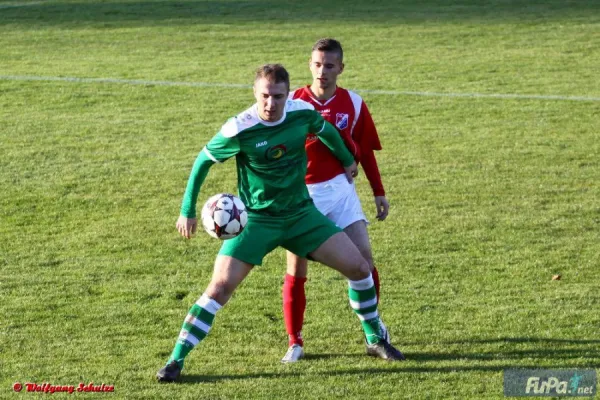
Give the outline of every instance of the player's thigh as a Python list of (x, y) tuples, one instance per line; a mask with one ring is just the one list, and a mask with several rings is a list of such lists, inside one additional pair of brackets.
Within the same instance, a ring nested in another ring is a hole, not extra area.
[(252, 264), (240, 260), (229, 256), (218, 255), (215, 261), (212, 278), (205, 292), (210, 297), (222, 305), (227, 302), (235, 290), (253, 268)]
[(248, 213), (248, 222), (241, 234), (234, 238), (230, 239), (224, 241), (219, 252), (219, 255), (232, 257), (252, 265), (261, 265), (264, 257), (274, 249), (281, 244), (285, 234), (285, 230), (280, 220), (273, 217), (269, 217), (258, 215), (254, 213)]
[(287, 263), (287, 274), (296, 277), (304, 278), (307, 276), (308, 260), (293, 253), (289, 251), (286, 251)]
[(338, 271), (351, 280), (359, 280), (367, 278), (371, 272), (368, 264), (362, 256), (357, 248), (347, 235), (343, 232), (339, 232), (332, 236), (323, 243), (314, 251), (310, 253), (311, 258)]
[(343, 229), (344, 231), (356, 246), (364, 258), (369, 264), (372, 268), (373, 262), (372, 253), (367, 227), (367, 223), (363, 220), (358, 220)]
[(333, 235), (343, 231), (316, 209), (316, 207), (311, 204), (304, 207), (295, 214), (285, 220), (285, 239), (281, 245), (287, 250), (300, 257), (308, 258), (308, 255)]

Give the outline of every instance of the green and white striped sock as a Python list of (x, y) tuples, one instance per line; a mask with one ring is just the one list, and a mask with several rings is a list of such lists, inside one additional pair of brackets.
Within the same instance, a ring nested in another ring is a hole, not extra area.
[(368, 277), (359, 281), (353, 281), (349, 280), (349, 286), (348, 293), (351, 307), (357, 315), (360, 320), (367, 342), (371, 344), (379, 342), (382, 338), (380, 330), (378, 310), (377, 309), (377, 297), (372, 274)]
[(185, 358), (189, 353), (198, 343), (204, 339), (210, 330), (216, 313), (222, 306), (205, 294), (203, 294), (197, 302), (193, 305), (185, 319), (177, 341), (170, 358), (168, 362), (174, 360), (182, 367)]

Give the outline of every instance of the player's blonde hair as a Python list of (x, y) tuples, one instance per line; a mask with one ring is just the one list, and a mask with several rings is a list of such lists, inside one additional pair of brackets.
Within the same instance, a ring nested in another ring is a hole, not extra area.
[(261, 66), (257, 69), (254, 82), (258, 81), (259, 79), (266, 78), (271, 82), (276, 84), (279, 83), (285, 83), (288, 90), (289, 90), (290, 84), (289, 75), (286, 69), (280, 64), (266, 64)]

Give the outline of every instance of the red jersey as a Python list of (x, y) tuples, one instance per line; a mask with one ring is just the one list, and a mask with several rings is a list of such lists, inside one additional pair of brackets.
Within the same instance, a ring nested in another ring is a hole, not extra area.
[[(332, 97), (324, 102), (315, 98), (311, 91), (310, 85), (296, 90), (289, 95), (294, 99), (301, 99), (311, 104), (320, 112), (324, 119), (336, 126), (346, 145), (357, 161), (361, 164), (375, 196), (384, 196), (385, 194), (374, 152), (382, 149), (374, 122), (365, 103), (359, 95), (351, 91), (338, 87)], [(307, 173), (305, 180), (307, 184), (318, 183), (329, 180), (338, 175), (344, 173), (344, 169), (340, 162), (326, 146), (315, 135), (311, 134), (307, 137), (306, 150), (308, 158)]]

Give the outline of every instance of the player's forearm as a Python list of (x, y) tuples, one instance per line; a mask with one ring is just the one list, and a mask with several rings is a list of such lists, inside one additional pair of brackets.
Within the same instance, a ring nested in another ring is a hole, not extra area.
[(198, 156), (194, 164), (188, 180), (187, 186), (184, 195), (180, 213), (183, 216), (189, 218), (196, 218), (196, 204), (200, 188), (205, 179), (210, 168), (215, 163), (206, 154), (203, 148)]
[(374, 196), (385, 196), (385, 191), (382, 182), (377, 162), (375, 156), (374, 151), (370, 149), (361, 149), (361, 164), (368, 180), (373, 191)]
[(339, 133), (335, 127), (328, 122), (326, 120), (323, 129), (317, 135), (319, 138), (332, 152), (341, 162), (344, 167), (350, 166), (354, 161), (354, 157), (347, 148), (342, 139)]

